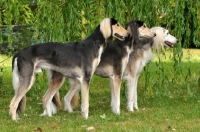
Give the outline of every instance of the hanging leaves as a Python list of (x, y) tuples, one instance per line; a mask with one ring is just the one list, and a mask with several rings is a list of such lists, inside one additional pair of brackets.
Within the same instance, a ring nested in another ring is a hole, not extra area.
[[(134, 19), (138, 19), (144, 21), (148, 27), (158, 26), (162, 26), (168, 29), (170, 33), (178, 38), (179, 42), (173, 50), (173, 72), (174, 76), (171, 80), (175, 83), (178, 79), (177, 76), (182, 76), (182, 70), (180, 66), (182, 59), (182, 48), (195, 47), (200, 47), (200, 1), (198, 0), (183, 1), (179, 0), (106, 0), (89, 0), (85, 1), (79, 0), (71, 1), (73, 0), (52, 0), (54, 1), (46, 0), (13, 0), (9, 1), (5, 0), (0, 0), (0, 26), (5, 28), (0, 28), (0, 48), (2, 44), (8, 43), (9, 51), (11, 54), (25, 47), (33, 44), (54, 41), (62, 42), (77, 41), (81, 40), (90, 35), (103, 18), (108, 17), (112, 17), (116, 19), (124, 26), (128, 22)], [(163, 83), (170, 80), (166, 76), (163, 66), (159, 60), (159, 70), (156, 74), (159, 79), (154, 83), (157, 88), (162, 87)], [(145, 75), (146, 80), (145, 85), (146, 89), (150, 83), (150, 70), (146, 66)], [(13, 29), (14, 25), (25, 27), (24, 26), (28, 26), (14, 33)], [(188, 74), (186, 78), (190, 77), (190, 70), (188, 67)], [(146, 90), (152, 94), (152, 88)], [(36, 9), (33, 10), (32, 5), (34, 5)]]

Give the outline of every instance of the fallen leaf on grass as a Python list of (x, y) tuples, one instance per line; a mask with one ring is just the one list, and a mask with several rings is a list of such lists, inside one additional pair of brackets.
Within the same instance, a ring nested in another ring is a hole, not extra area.
[(38, 127), (33, 131), (42, 132), (42, 129), (39, 127)]
[(99, 118), (106, 119), (106, 115), (104, 114), (99, 116), (101, 117)]
[(57, 127), (56, 125), (52, 125), (51, 128), (53, 128), (53, 129)]
[(85, 129), (88, 131), (91, 131), (95, 129), (93, 126), (91, 126)]

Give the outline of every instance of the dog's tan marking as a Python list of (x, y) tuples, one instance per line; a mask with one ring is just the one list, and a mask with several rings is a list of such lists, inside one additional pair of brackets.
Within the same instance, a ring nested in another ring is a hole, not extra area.
[(146, 25), (145, 23), (143, 26), (142, 26), (138, 29), (139, 33), (139, 36), (142, 37), (154, 37), (155, 35), (155, 33), (150, 30), (152, 29), (149, 29)]
[(124, 40), (127, 35), (128, 37), (129, 32), (125, 29), (118, 23), (114, 25), (112, 25), (112, 31), (113, 33), (111, 34), (110, 20), (111, 22), (110, 18), (105, 18), (100, 24), (100, 29), (104, 36), (105, 39), (106, 37), (106, 39), (110, 37), (112, 35), (114, 37), (115, 37), (120, 40)]
[(113, 34), (112, 35), (120, 40), (123, 40), (121, 41), (125, 40), (125, 37), (128, 36), (129, 32), (122, 27), (118, 22), (117, 24), (113, 25), (112, 26)]

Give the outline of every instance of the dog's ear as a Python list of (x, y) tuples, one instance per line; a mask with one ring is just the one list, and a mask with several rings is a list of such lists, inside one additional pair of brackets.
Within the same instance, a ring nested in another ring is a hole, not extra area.
[(110, 18), (111, 24), (111, 26), (117, 24), (119, 22), (113, 18)]
[(113, 19), (113, 20), (109, 18), (106, 18), (102, 20), (100, 24), (100, 30), (102, 33), (105, 39), (107, 39), (111, 37), (112, 33), (111, 28), (113, 27), (111, 25), (113, 21), (113, 23), (117, 20)]
[(126, 29), (129, 31), (130, 35), (134, 37), (135, 38), (139, 37), (138, 36), (138, 24), (136, 20), (134, 20), (130, 22), (126, 25)]
[(138, 27), (140, 27), (144, 25), (144, 22), (139, 20), (134, 21), (138, 24)]
[(164, 35), (164, 29), (160, 27), (153, 27), (155, 28), (151, 28), (151, 31), (155, 33), (156, 33), (156, 37), (154, 37), (154, 39), (153, 48), (157, 50), (159, 49), (163, 49), (164, 44), (163, 43), (164, 38), (163, 33)]

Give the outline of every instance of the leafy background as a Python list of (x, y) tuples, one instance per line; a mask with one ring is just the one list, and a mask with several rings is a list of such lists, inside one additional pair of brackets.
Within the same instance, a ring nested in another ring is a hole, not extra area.
[[(190, 81), (188, 79), (196, 73), (200, 72), (199, 70), (195, 71), (191, 70), (192, 63), (189, 56), (196, 53), (187, 52), (188, 57), (187, 61), (189, 62), (186, 69), (182, 67), (183, 61), (183, 48), (200, 48), (200, 0), (194, 0), (191, 1), (187, 0), (119, 0), (89, 0), (85, 1), (79, 0), (71, 1), (73, 0), (16, 0), (0, 0), (0, 28), (0, 50), (1, 54), (5, 54), (12, 57), (14, 53), (25, 47), (38, 43), (53, 41), (65, 42), (74, 41), (78, 41), (85, 38), (92, 33), (94, 29), (104, 17), (112, 17), (118, 20), (123, 26), (131, 20), (136, 19), (144, 21), (148, 27), (161, 26), (167, 28), (171, 34), (175, 36), (179, 39), (179, 43), (171, 50), (169, 50), (170, 55), (168, 57), (164, 52), (158, 53), (162, 56), (172, 62), (172, 66), (171, 71), (165, 71), (163, 57), (158, 57), (155, 64), (158, 68), (157, 72), (151, 70), (152, 65), (148, 65), (143, 72), (145, 79), (144, 86), (150, 94), (153, 87), (160, 88), (166, 83), (174, 85), (178, 84), (180, 79)], [(0, 78), (3, 79), (4, 69), (5, 68), (4, 61), (0, 61)], [(198, 73), (194, 84), (198, 84), (199, 77)], [(152, 83), (151, 78), (159, 78)], [(170, 78), (165, 74), (170, 72), (171, 76)], [(165, 92), (167, 92), (167, 86), (165, 85)], [(183, 70), (187, 72), (183, 74)], [(190, 86), (188, 86), (190, 93)]]

